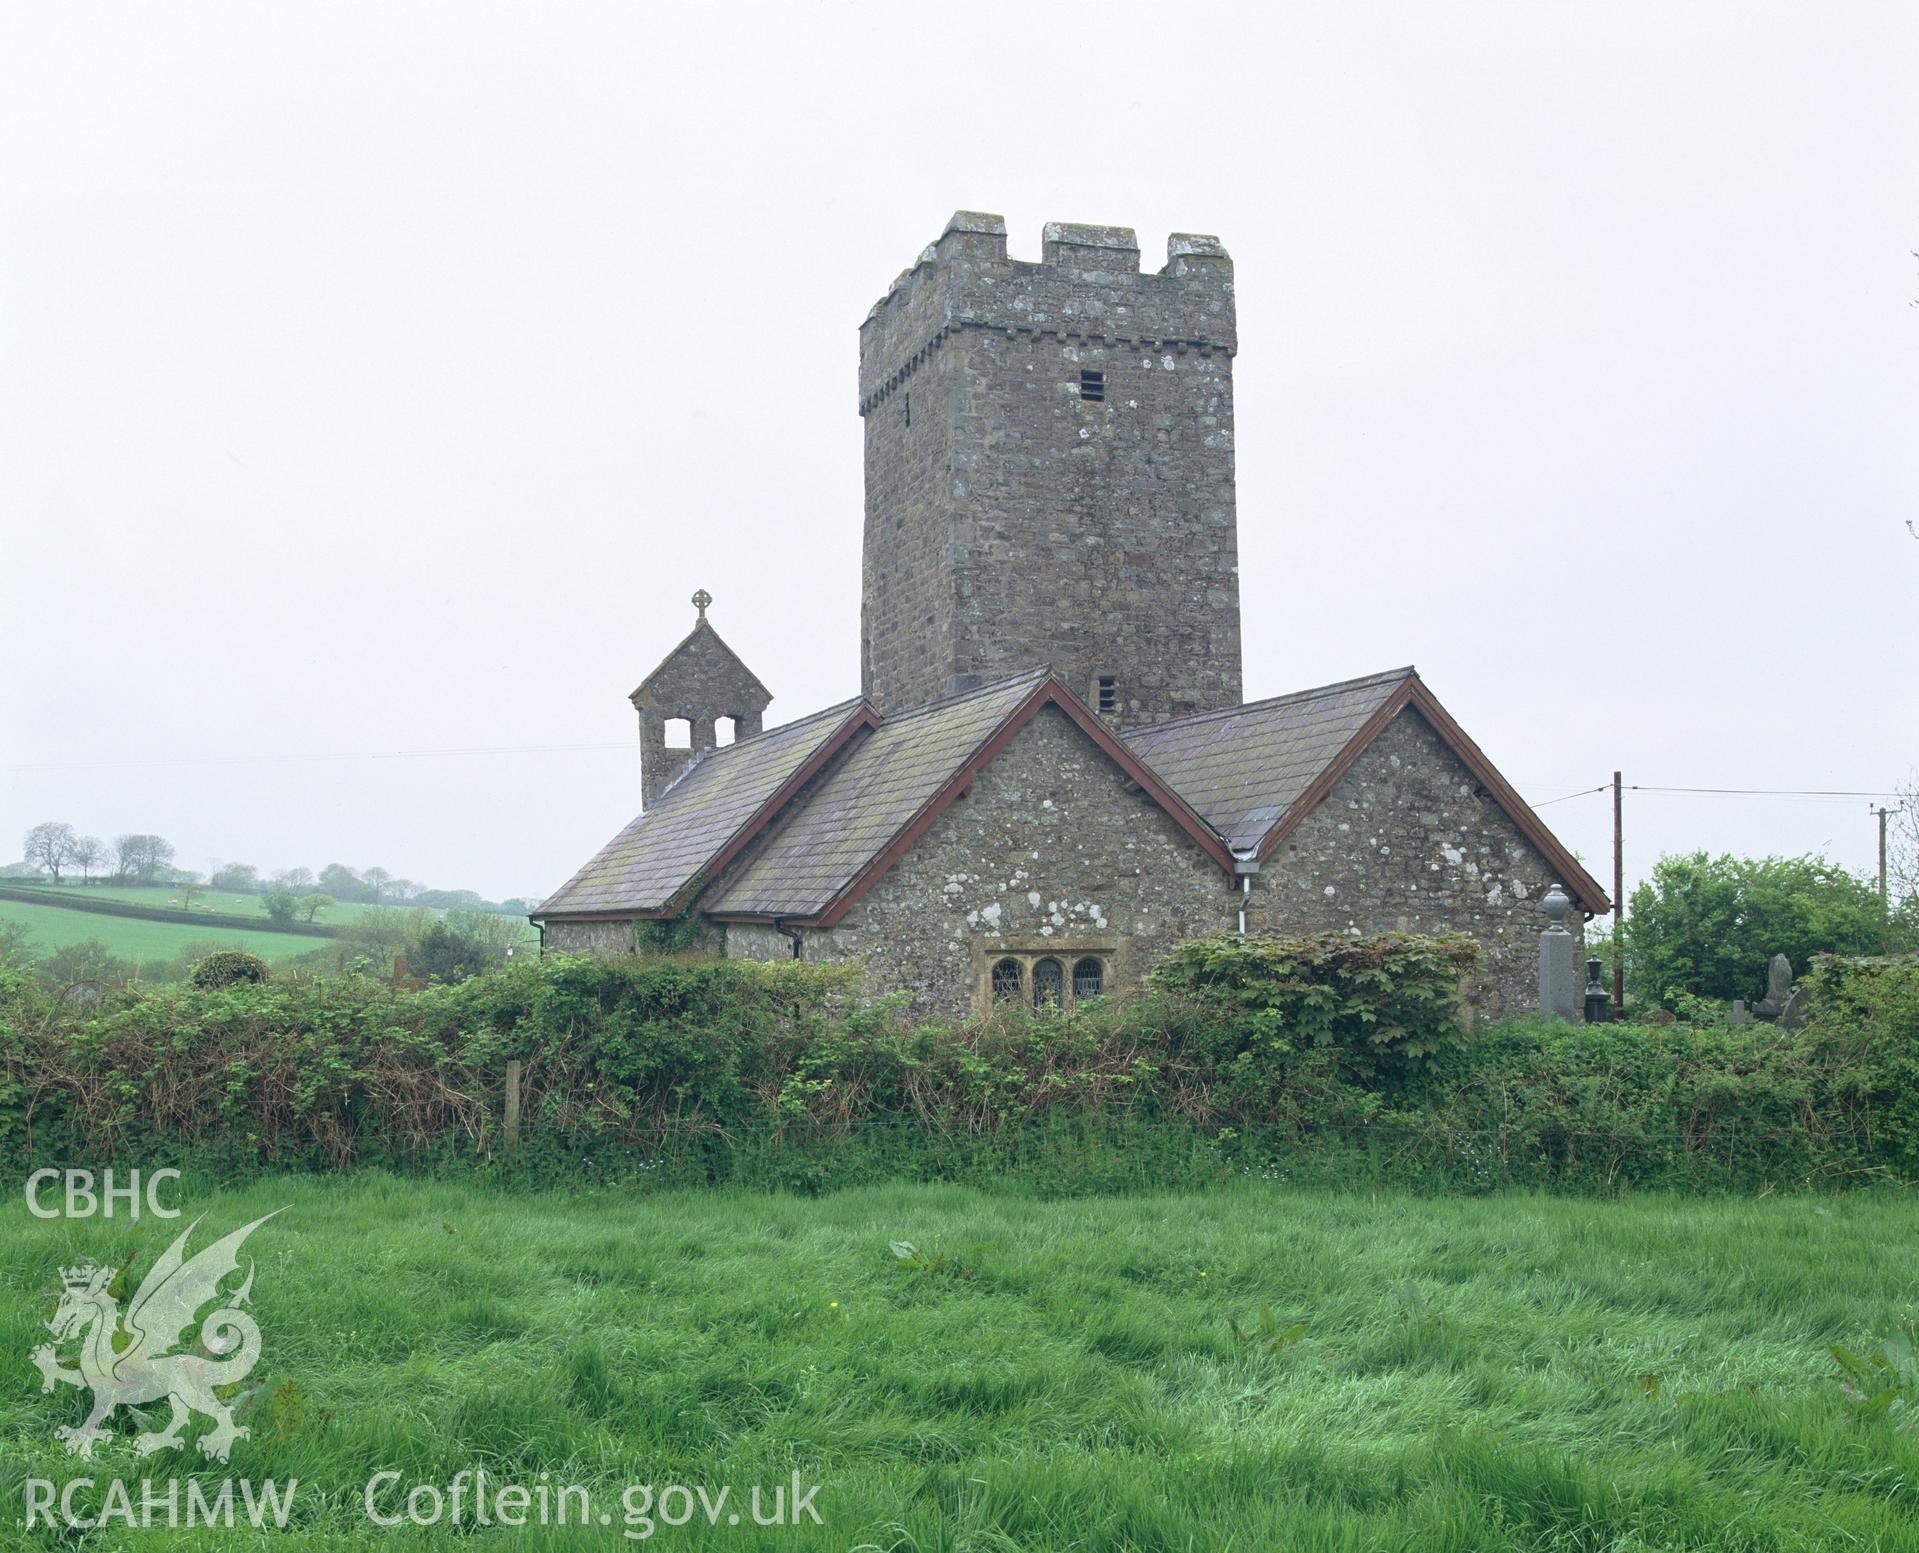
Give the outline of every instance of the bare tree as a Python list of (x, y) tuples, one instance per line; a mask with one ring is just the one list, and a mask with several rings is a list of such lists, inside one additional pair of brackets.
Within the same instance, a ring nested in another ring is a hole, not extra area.
[(374, 866), (364, 870), (360, 876), (360, 881), (366, 891), (371, 904), (380, 904), (385, 894), (389, 892), (391, 881), (390, 875), (382, 867)]
[(78, 837), (75, 843), (72, 856), (73, 863), (83, 871), (83, 882), (91, 883), (92, 872), (109, 858), (109, 850), (99, 838), (90, 835)]
[(1902, 901), (1919, 895), (1919, 771), (1914, 771), (1898, 789), (1898, 805), (1887, 817), (1887, 867), (1888, 893), (1891, 900)]
[(296, 893), (311, 892), (315, 883), (315, 877), (311, 869), (304, 867), (292, 867), (273, 876), (274, 887)]
[(71, 825), (61, 822), (41, 822), (27, 831), (23, 844), (26, 860), (50, 871), (56, 885), (61, 883), (61, 870), (74, 861), (78, 839)]

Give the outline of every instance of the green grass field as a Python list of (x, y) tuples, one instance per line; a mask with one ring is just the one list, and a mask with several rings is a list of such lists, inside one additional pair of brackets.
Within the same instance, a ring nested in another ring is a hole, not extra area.
[[(184, 892), (176, 885), (85, 885), (61, 887), (60, 893), (83, 899), (102, 899), (127, 902), (175, 911), (184, 909), (259, 918), (263, 924), (269, 921), (260, 895), (201, 889), (195, 891), (188, 906)], [(363, 904), (337, 902), (320, 913), (316, 920), (323, 925), (344, 925), (371, 908)]]
[(210, 944), (247, 949), (271, 961), (287, 959), (331, 946), (331, 941), (313, 936), (153, 921), (0, 899), (0, 922), (20, 924), (30, 933), (29, 950), (40, 956), (74, 943), (97, 940), (114, 956), (144, 965), (170, 964), (186, 947)]
[[(1244, 1186), (1203, 1196), (1041, 1202), (947, 1187), (882, 1187), (815, 1199), (698, 1193), (514, 1195), (460, 1185), (358, 1176), (184, 1194), (188, 1218), (206, 1212), (195, 1246), (285, 1204), (250, 1243), (264, 1385), (227, 1469), (176, 1452), (136, 1463), (129, 1419), (88, 1467), (65, 1455), (52, 1431), (84, 1416), (77, 1390), (42, 1397), (30, 1366), (63, 1264), (137, 1254), (134, 1283), (182, 1224), (33, 1221), (17, 1197), (0, 1209), (0, 1346), (11, 1378), (0, 1392), (0, 1499), (21, 1536), (25, 1479), (170, 1477), (299, 1480), (289, 1530), (253, 1547), (411, 1549), (452, 1545), (448, 1529), (380, 1529), (365, 1518), (362, 1486), (382, 1469), (399, 1472), (400, 1492), (483, 1466), (494, 1485), (583, 1485), (611, 1526), (472, 1530), (475, 1547), (617, 1549), (626, 1484), (728, 1487), (817, 1482), (818, 1528), (658, 1523), (650, 1540), (669, 1547), (1011, 1553), (1015, 1550), (1397, 1550), (1906, 1549), (1919, 1545), (1919, 1439), (1896, 1418), (1853, 1416), (1826, 1345), (1890, 1331), (1913, 1297), (1919, 1247), (1914, 1205), (1895, 1195), (1761, 1201), (1365, 1198)], [(232, 1533), (120, 1531), (83, 1538), (36, 1529), (30, 1547), (232, 1548)], [(1226, 1318), (1266, 1306), (1305, 1333), (1276, 1353), (1236, 1343)], [(887, 1250), (898, 1239), (951, 1259), (936, 1271), (912, 1271)]]
[[(203, 927), (189, 923), (159, 922), (34, 902), (0, 899), (0, 922), (21, 924), (31, 933), (30, 951), (42, 956), (71, 944), (96, 940), (115, 956), (153, 969), (170, 964), (185, 947), (211, 944), (248, 949), (271, 961), (287, 960), (331, 947), (331, 940), (314, 934), (281, 932), (269, 922), (259, 896), (200, 890), (193, 895), (191, 910), (253, 918), (261, 923), (259, 930), (239, 929), (211, 923)], [(79, 900), (102, 899), (128, 902), (176, 911), (183, 909), (184, 894), (175, 886), (91, 885), (62, 888), (59, 893)], [(372, 907), (354, 903), (337, 903), (320, 914), (320, 925), (345, 926)], [(537, 942), (532, 929), (520, 918), (524, 942)]]

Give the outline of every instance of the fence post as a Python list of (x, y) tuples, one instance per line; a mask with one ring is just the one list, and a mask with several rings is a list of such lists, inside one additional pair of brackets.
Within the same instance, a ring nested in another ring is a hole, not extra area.
[(520, 1058), (508, 1059), (506, 1066), (503, 1120), (506, 1149), (510, 1152), (518, 1148), (520, 1126), (522, 1065)]

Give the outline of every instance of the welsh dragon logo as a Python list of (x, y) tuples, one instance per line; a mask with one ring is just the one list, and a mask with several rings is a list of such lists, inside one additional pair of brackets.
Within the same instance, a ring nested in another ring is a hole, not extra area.
[[(226, 1463), (234, 1440), (248, 1437), (216, 1390), (244, 1379), (260, 1357), (260, 1332), (254, 1320), (240, 1308), (249, 1300), (254, 1270), (250, 1260), (241, 1286), (222, 1296), (220, 1282), (239, 1269), (239, 1250), (249, 1235), (274, 1214), (248, 1224), (187, 1258), (184, 1251), (198, 1219), (177, 1237), (146, 1274), (123, 1315), (111, 1288), (117, 1270), (89, 1261), (61, 1270), (63, 1292), (53, 1319), (46, 1323), (56, 1342), (38, 1346), (31, 1358), (43, 1377), (42, 1393), (52, 1393), (57, 1381), (93, 1392), (92, 1410), (83, 1425), (57, 1429), (69, 1452), (91, 1460), (94, 1444), (111, 1436), (101, 1425), (118, 1405), (133, 1407), (166, 1399), (172, 1411), (167, 1428), (137, 1436), (134, 1449), (139, 1457), (182, 1445), (182, 1431), (196, 1412), (211, 1418), (215, 1426), (197, 1442), (205, 1457)], [(177, 1352), (202, 1307), (216, 1300), (221, 1303), (200, 1322), (193, 1351)], [(56, 1347), (75, 1340), (81, 1345), (76, 1368), (62, 1366)]]

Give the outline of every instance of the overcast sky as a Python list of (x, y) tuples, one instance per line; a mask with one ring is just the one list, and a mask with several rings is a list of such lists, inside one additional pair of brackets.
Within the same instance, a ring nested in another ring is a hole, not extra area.
[[(627, 693), (691, 624), (694, 588), (788, 719), (857, 692), (861, 430), (854, 403), (858, 321), (957, 207), (1004, 213), (1015, 257), (1036, 259), (1046, 219), (1131, 224), (1154, 265), (1171, 229), (1219, 233), (1237, 261), (1239, 513), (1249, 699), (1409, 663), (1533, 801), (1601, 784), (1884, 790), (1919, 765), (1919, 545), (1905, 527), (1919, 509), (1919, 9), (1888, 5), (945, 5), (329, 4), (10, 5), (0, 23), (0, 855), (36, 820), (171, 837), (185, 867), (346, 863), (495, 896), (548, 893), (638, 809), (637, 740)], [(1874, 862), (1868, 802), (1628, 794), (1628, 874), (1667, 849), (1826, 854), (1862, 870)], [(1602, 878), (1610, 869), (1610, 804), (1589, 795), (1542, 812)]]

